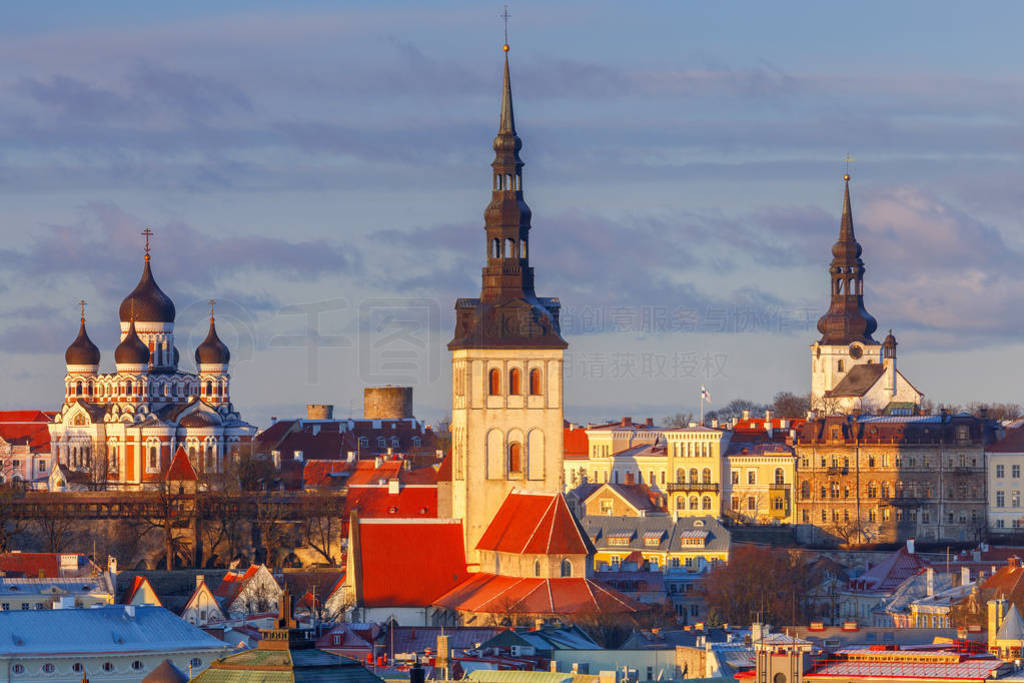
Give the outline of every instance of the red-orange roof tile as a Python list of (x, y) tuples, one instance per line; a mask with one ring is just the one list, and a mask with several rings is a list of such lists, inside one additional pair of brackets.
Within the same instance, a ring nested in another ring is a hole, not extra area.
[(179, 446), (169, 466), (165, 475), (165, 481), (197, 481), (198, 478), (194, 469), (183, 446)]
[(438, 598), (462, 582), (467, 576), (461, 522), (449, 520), (434, 520), (426, 522), (415, 520), (360, 520), (358, 530), (359, 576), (356, 580), (362, 584), (362, 605), (370, 607), (429, 606)]
[(345, 473), (353, 469), (354, 464), (343, 460), (318, 460), (306, 460), (303, 469), (303, 483), (305, 488), (335, 488), (343, 482), (348, 482)]
[(986, 451), (994, 453), (1024, 453), (1024, 427), (1018, 427), (1016, 428), (1008, 429), (1004, 437), (987, 447)]
[(60, 578), (60, 568), (59, 555), (54, 553), (29, 553), (17, 552), (15, 553), (0, 553), (0, 571), (9, 576), (23, 576), (29, 578)]
[(387, 487), (362, 487), (350, 489), (345, 501), (344, 520), (348, 519), (351, 512), (356, 511), (360, 519), (393, 517), (400, 518), (437, 518), (437, 487), (402, 487), (397, 494), (390, 494)]
[(477, 549), (520, 554), (585, 554), (594, 552), (593, 545), (575, 517), (561, 494), (539, 493), (513, 490), (507, 497), (477, 544)]
[(226, 574), (213, 592), (215, 596), (222, 599), (225, 607), (229, 606), (243, 589), (247, 582), (253, 578), (259, 570), (262, 565), (251, 565), (244, 573), (237, 571), (230, 571)]
[(52, 421), (54, 413), (32, 410), (18, 410), (16, 411), (0, 411), (0, 437), (9, 443), (28, 444), (31, 451), (39, 453), (50, 452), (50, 437), (47, 425)]
[(439, 598), (435, 604), (453, 610), (478, 613), (505, 613), (511, 609), (520, 613), (544, 615), (557, 614), (633, 613), (643, 610), (639, 604), (618, 592), (588, 578), (527, 578), (511, 577), (485, 573), (472, 575), (457, 587)]
[(563, 433), (563, 450), (565, 459), (586, 459), (589, 455), (589, 442), (585, 428), (573, 426), (564, 428)]

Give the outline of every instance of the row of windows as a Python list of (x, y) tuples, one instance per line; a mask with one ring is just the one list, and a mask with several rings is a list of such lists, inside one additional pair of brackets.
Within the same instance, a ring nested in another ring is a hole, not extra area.
[[(781, 468), (776, 468), (774, 472), (773, 483), (777, 485), (781, 485), (785, 484), (784, 470)], [(747, 485), (757, 485), (757, 471), (752, 469), (747, 471)], [(733, 470), (731, 479), (733, 484), (740, 484), (740, 472), (737, 470)]]
[[(102, 670), (108, 673), (116, 671), (117, 668), (113, 662), (107, 661), (101, 665)], [(133, 671), (141, 671), (145, 669), (144, 663), (140, 660), (133, 660), (130, 666)], [(73, 672), (78, 673), (85, 673), (85, 667), (82, 662), (74, 662), (71, 667)], [(11, 668), (12, 673), (21, 675), (25, 673), (25, 665), (20, 664), (14, 664)], [(56, 666), (52, 663), (44, 663), (41, 670), (45, 673), (51, 674), (56, 671)], [(197, 668), (202, 666), (202, 662), (200, 658), (192, 658), (190, 661), (190, 668)]]
[[(518, 395), (522, 394), (522, 384), (521, 371), (517, 368), (511, 368), (508, 373), (507, 387), (509, 395)], [(493, 396), (498, 396), (502, 394), (502, 379), (500, 370), (493, 368), (489, 372), (489, 394)], [(535, 368), (529, 371), (529, 394), (535, 396), (542, 394), (541, 371)]]
[[(126, 380), (115, 384), (101, 384), (97, 386), (90, 382), (78, 381), (73, 385), (73, 395), (78, 396), (100, 397), (109, 396), (142, 396), (145, 392), (148, 396), (177, 397), (182, 397), (187, 393), (194, 393), (199, 392), (201, 396), (226, 396), (228, 392), (227, 382), (217, 382), (207, 381), (198, 385), (186, 384), (163, 384), (135, 382), (131, 380)], [(69, 396), (72, 392), (69, 387)]]
[[(712, 498), (709, 496), (703, 496), (699, 500), (697, 496), (689, 496), (689, 510), (712, 510)], [(676, 497), (676, 506), (677, 510), (687, 510), (687, 499), (683, 496)]]
[[(1010, 495), (1010, 507), (1015, 508), (1021, 508), (1021, 490), (1013, 490)], [(1006, 507), (1006, 492), (1001, 490), (996, 491), (996, 496), (995, 507), (1000, 508)]]
[[(833, 455), (829, 458), (823, 455), (819, 458), (819, 466), (823, 468), (842, 469), (848, 472), (851, 465), (849, 457)], [(946, 462), (948, 468), (963, 467), (978, 468), (977, 457), (964, 454), (959, 454), (957, 458), (949, 457)], [(883, 454), (879, 457), (868, 455), (864, 462), (868, 468), (889, 468), (889, 454)], [(917, 458), (911, 455), (904, 458), (897, 454), (894, 459), (895, 468), (916, 468), (918, 464)], [(931, 456), (925, 455), (921, 457), (921, 468), (928, 469), (934, 465)], [(811, 467), (810, 457), (804, 455), (801, 459), (801, 467), (806, 469)], [(1015, 477), (1020, 477), (1020, 465), (1014, 465)], [(1002, 477), (1002, 467), (1000, 464), (997, 468), (997, 477)], [(941, 460), (937, 459), (934, 462), (935, 466), (941, 464)]]
[[(1011, 465), (1011, 478), (1021, 478), (1021, 465), (1017, 464)], [(1005, 478), (1005, 465), (1000, 464), (995, 467), (995, 478)]]
[[(785, 511), (786, 507), (784, 498), (777, 496), (771, 500), (771, 506), (773, 510), (780, 511)], [(758, 510), (757, 499), (755, 496), (746, 496), (746, 510), (749, 512), (755, 512)], [(741, 505), (741, 497), (737, 496), (733, 496), (731, 500), (731, 507), (733, 511), (740, 511)]]

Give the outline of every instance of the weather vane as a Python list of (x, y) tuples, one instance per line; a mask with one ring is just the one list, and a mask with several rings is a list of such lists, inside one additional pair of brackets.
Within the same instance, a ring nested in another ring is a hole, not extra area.
[(508, 10), (508, 6), (507, 3), (504, 7), (503, 13), (500, 15), (503, 19), (504, 23), (504, 41), (503, 50), (507, 52), (509, 50), (508, 39), (508, 22), (511, 15)]
[(850, 178), (849, 169), (850, 163), (854, 161), (854, 159), (850, 153), (848, 152), (845, 158), (844, 157), (845, 167), (844, 180), (849, 180)]

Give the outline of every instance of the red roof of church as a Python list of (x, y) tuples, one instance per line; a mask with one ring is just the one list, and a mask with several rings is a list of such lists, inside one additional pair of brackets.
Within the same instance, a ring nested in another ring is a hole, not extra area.
[(450, 520), (389, 520), (360, 520), (358, 527), (358, 540), (357, 585), (361, 585), (362, 606), (373, 607), (403, 607), (428, 606), (463, 581), (467, 575), (461, 522)]
[(179, 446), (169, 466), (165, 475), (165, 481), (197, 481), (198, 478), (194, 469), (183, 446)]
[(643, 610), (642, 606), (618, 592), (588, 578), (524, 578), (504, 576), (486, 573), (478, 573), (472, 575), (457, 587), (438, 599), (435, 604), (449, 609), (466, 612), (505, 613), (512, 610), (518, 613), (535, 614), (562, 614), (633, 613)]
[(509, 493), (477, 545), (476, 549), (521, 554), (586, 554), (594, 552), (593, 546), (584, 530), (580, 526), (561, 494), (541, 493), (514, 490)]
[(437, 518), (437, 487), (408, 487), (402, 486), (397, 494), (390, 494), (388, 487), (365, 487), (350, 489), (345, 502), (344, 517), (346, 521), (352, 511), (357, 511), (360, 519), (393, 517), (404, 518)]

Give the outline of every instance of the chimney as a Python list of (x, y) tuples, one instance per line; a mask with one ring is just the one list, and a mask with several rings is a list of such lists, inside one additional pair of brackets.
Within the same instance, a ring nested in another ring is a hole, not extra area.
[(926, 593), (927, 597), (934, 597), (935, 593), (934, 568), (928, 567), (926, 570)]
[(388, 456), (392, 456), (394, 455), (394, 451), (393, 447), (388, 447), (386, 452)]
[(544, 620), (539, 618), (534, 620), (533, 629), (531, 629), (535, 631), (539, 631), (543, 629)]
[(906, 547), (908, 554), (915, 554), (915, 539), (909, 537), (906, 542)]
[(1021, 567), (1021, 558), (1015, 555), (1008, 558), (1007, 562), (1008, 566), (1012, 572)]
[(765, 414), (765, 418), (766, 422), (770, 422), (772, 418), (772, 415), (771, 410), (766, 409)]
[(379, 468), (381, 466), (382, 462), (382, 458), (378, 455), (379, 456), (375, 456), (374, 461), (375, 468)]
[(124, 610), (126, 617), (130, 619), (134, 619), (136, 615), (136, 605), (124, 605)]
[(711, 421), (711, 427), (715, 429), (717, 429), (719, 424), (718, 419), (714, 417)]
[(400, 483), (398, 478), (395, 478), (388, 480), (388, 495), (398, 495), (400, 491)]
[(278, 418), (276, 417), (278, 416), (271, 416), (270, 419), (271, 426), (272, 425), (276, 424)]
[(621, 426), (631, 426), (632, 424), (632, 419), (629, 417), (623, 417), (621, 421)]
[(965, 586), (971, 583), (970, 574), (970, 568), (966, 566), (961, 568), (961, 586)]
[(294, 460), (298, 462), (303, 462), (304, 458), (304, 452), (301, 450), (298, 450), (294, 451)]
[(972, 552), (972, 557), (973, 561), (978, 562), (982, 561), (981, 560), (981, 550), (979, 549), (974, 549)]
[(648, 416), (645, 420), (645, 426), (650, 427), (654, 426), (653, 425), (653, 418)]
[(195, 585), (197, 589), (204, 584), (205, 578), (203, 574), (197, 574), (195, 577)]

